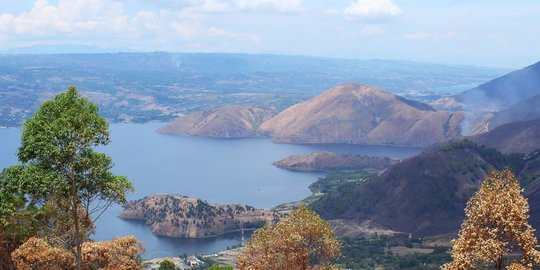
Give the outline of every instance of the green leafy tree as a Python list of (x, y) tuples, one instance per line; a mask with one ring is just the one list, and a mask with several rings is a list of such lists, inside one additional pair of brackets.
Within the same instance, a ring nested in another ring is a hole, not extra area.
[(21, 163), (6, 169), (2, 173), (0, 189), (0, 195), (3, 200), (0, 206), (0, 219), (6, 225), (23, 210), (31, 206), (44, 206), (52, 200), (59, 211), (70, 215), (69, 219), (63, 218), (62, 220), (69, 223), (69, 227), (73, 232), (72, 240), (68, 244), (75, 249), (76, 267), (81, 270), (81, 246), (92, 227), (85, 221), (94, 221), (92, 217), (98, 218), (112, 203), (126, 203), (125, 193), (134, 189), (126, 177), (114, 175), (111, 171), (113, 164), (111, 158), (104, 154), (94, 151), (94, 147), (108, 144), (110, 140), (107, 122), (99, 115), (97, 106), (79, 94), (75, 87), (70, 87), (67, 92), (58, 94), (54, 99), (44, 102), (39, 109), (24, 125), (22, 132), (22, 142), (18, 152), (18, 157)]
[(169, 260), (165, 260), (160, 263), (160, 265), (159, 270), (176, 270), (176, 267), (174, 263)]

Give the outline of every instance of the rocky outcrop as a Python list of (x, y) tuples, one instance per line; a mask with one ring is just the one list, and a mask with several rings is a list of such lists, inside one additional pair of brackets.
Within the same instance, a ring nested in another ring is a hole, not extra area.
[(277, 113), (272, 110), (236, 105), (231, 105), (212, 110), (192, 113), (184, 116), (179, 117), (158, 130), (159, 133), (167, 134), (221, 138), (241, 138), (257, 136), (257, 131), (261, 123), (269, 119)]
[(297, 143), (342, 143), (388, 145), (409, 146), (426, 146), (459, 136), (461, 132), (460, 124), (464, 117), (463, 113), (438, 112), (427, 104), (409, 100), (383, 91), (374, 87), (357, 84), (344, 84), (306, 101), (290, 107), (262, 124), (259, 130), (260, 133), (269, 136), (278, 142)]
[(251, 229), (260, 227), (269, 222), (274, 222), (279, 219), (279, 215), (273, 212), (265, 210), (259, 210), (247, 205), (223, 205), (211, 204), (202, 200), (179, 195), (159, 194), (143, 198), (139, 200), (131, 201), (124, 206), (124, 211), (120, 213), (119, 217), (123, 219), (134, 220), (142, 220), (148, 225), (154, 234), (162, 236), (181, 238), (192, 238), (213, 237), (228, 232), (244, 229)]
[(327, 152), (317, 152), (305, 155), (294, 155), (272, 163), (276, 167), (293, 171), (306, 171), (310, 172), (317, 171), (344, 170), (353, 170), (372, 169), (379, 170), (384, 169), (398, 162), (398, 160), (389, 158), (365, 156), (352, 154), (339, 154)]

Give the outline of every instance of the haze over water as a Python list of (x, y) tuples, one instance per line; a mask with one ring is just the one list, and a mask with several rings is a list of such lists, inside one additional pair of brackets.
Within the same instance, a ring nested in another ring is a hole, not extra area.
[[(158, 193), (170, 193), (197, 197), (212, 203), (239, 203), (267, 209), (282, 203), (301, 200), (310, 194), (308, 186), (323, 174), (290, 172), (272, 166), (272, 162), (290, 155), (324, 151), (404, 158), (419, 153), (422, 149), (379, 146), (371, 146), (332, 144), (311, 145), (275, 144), (264, 138), (227, 140), (163, 135), (154, 132), (164, 123), (148, 123), (144, 124), (111, 124), (111, 144), (99, 149), (111, 156), (115, 164), (114, 172), (128, 177), (135, 185), (136, 191), (127, 196), (131, 200)], [(205, 254), (217, 252), (240, 242), (240, 234), (231, 234), (209, 239), (173, 239), (155, 236), (144, 223), (120, 220), (116, 217), (122, 210), (121, 206), (112, 206), (98, 221), (94, 240), (108, 240), (115, 236), (134, 235), (145, 244), (146, 251), (142, 256), (149, 258), (168, 256), (176, 256), (183, 253), (194, 254)], [(17, 163), (16, 150), (20, 143), (20, 129), (0, 129), (0, 169)]]

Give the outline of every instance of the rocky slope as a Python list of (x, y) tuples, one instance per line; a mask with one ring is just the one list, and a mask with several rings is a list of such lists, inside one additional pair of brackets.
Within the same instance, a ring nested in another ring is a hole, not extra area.
[(469, 139), (475, 142), (498, 150), (504, 153), (523, 153), (528, 154), (536, 150), (540, 149), (540, 118), (537, 119), (526, 121), (515, 122), (503, 125), (496, 128), (485, 133), (469, 137)]
[(280, 217), (274, 212), (263, 210), (259, 210), (247, 205), (221, 205), (211, 204), (201, 200), (178, 195), (162, 194), (158, 194), (141, 199), (129, 202), (124, 206), (124, 210), (120, 213), (119, 217), (123, 219), (136, 220), (142, 220), (148, 225), (154, 234), (162, 236), (182, 238), (192, 238), (211, 237), (235, 230), (256, 228), (261, 226), (268, 222), (273, 222)]
[(466, 203), (479, 186), (489, 170), (493, 168), (501, 169), (505, 166), (510, 166), (521, 180), (531, 204), (531, 224), (536, 228), (540, 228), (540, 161), (539, 153), (525, 158), (521, 155), (505, 155), (495, 150), (480, 146), (469, 141), (449, 142), (393, 166), (382, 174), (369, 180), (343, 184), (325, 195), (312, 205), (325, 219), (343, 219), (364, 222), (368, 220), (394, 231), (411, 233), (422, 236), (456, 233), (464, 217), (464, 210)]
[(256, 136), (260, 124), (274, 116), (276, 112), (272, 110), (236, 105), (231, 105), (216, 109), (202, 112), (197, 112), (179, 117), (157, 131), (160, 133), (168, 134), (222, 138), (240, 138)]
[(398, 162), (397, 160), (389, 158), (365, 156), (350, 154), (338, 154), (327, 152), (316, 152), (305, 155), (294, 155), (280, 160), (273, 163), (276, 167), (293, 171), (318, 171), (341, 170), (349, 170), (372, 169), (378, 170), (386, 168)]
[(357, 84), (344, 84), (302, 103), (291, 106), (274, 117), (261, 125), (259, 132), (272, 138), (278, 142), (311, 143), (343, 143), (366, 144), (383, 144), (405, 146), (425, 146), (459, 136), (461, 132), (460, 124), (463, 119), (463, 113), (438, 112), (429, 105), (409, 100), (383, 91), (374, 87)]

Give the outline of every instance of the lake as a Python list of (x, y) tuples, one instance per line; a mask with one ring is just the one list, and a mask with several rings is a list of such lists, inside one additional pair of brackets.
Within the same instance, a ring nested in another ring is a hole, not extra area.
[[(136, 191), (128, 195), (128, 199), (137, 199), (157, 193), (171, 193), (201, 198), (211, 203), (239, 203), (267, 209), (282, 203), (300, 200), (310, 194), (308, 186), (323, 174), (311, 173), (289, 172), (272, 166), (272, 162), (294, 154), (305, 154), (317, 151), (324, 151), (404, 158), (417, 154), (422, 149), (381, 146), (373, 146), (334, 144), (275, 144), (264, 138), (234, 139), (230, 140), (162, 135), (154, 131), (164, 123), (148, 123), (144, 124), (111, 124), (111, 143), (99, 149), (111, 156), (115, 163), (114, 172), (128, 177), (136, 187)], [(117, 205), (110, 208), (97, 222), (94, 240), (108, 240), (116, 236), (134, 235), (144, 243), (146, 250), (142, 257), (151, 258), (184, 254), (207, 254), (216, 252), (241, 242), (241, 236), (238, 232), (209, 239), (174, 239), (154, 236), (143, 222), (124, 221), (116, 217), (123, 209)], [(20, 129), (0, 129), (0, 169), (17, 163), (16, 150), (20, 143)]]

